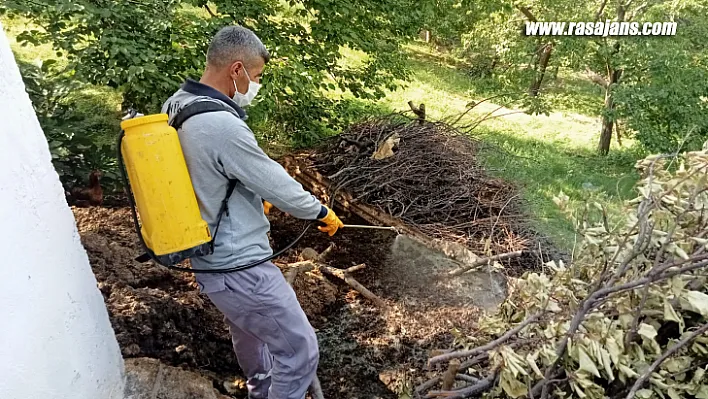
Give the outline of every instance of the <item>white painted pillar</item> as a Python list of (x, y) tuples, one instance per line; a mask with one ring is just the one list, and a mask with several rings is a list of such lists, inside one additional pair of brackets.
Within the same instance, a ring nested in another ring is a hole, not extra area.
[(118, 399), (123, 397), (123, 360), (102, 298), (77, 231), (74, 217), (66, 201), (58, 176), (51, 163), (48, 145), (35, 115), (5, 34), (0, 22), (0, 153), (0, 399)]

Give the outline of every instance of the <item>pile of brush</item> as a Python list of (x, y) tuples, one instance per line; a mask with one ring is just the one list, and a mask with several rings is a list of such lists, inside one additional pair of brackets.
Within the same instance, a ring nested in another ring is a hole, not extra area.
[(427, 122), (421, 119), (413, 120), (398, 113), (385, 117), (367, 120), (352, 126), (346, 131), (317, 149), (312, 157), (316, 169), (331, 181), (333, 194), (340, 190), (344, 190), (360, 201), (376, 207), (433, 237), (459, 242), (481, 253), (500, 253), (524, 249), (526, 243), (510, 225), (519, 219), (514, 188), (507, 183), (487, 176), (474, 158), (480, 143), (470, 138), (468, 130), (446, 122)]

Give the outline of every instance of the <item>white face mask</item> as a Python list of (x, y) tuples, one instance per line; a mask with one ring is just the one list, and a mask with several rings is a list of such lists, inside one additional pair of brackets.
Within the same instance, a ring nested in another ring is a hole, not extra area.
[(239, 93), (235, 80), (233, 81), (235, 89), (234, 95), (232, 98), (238, 106), (243, 107), (250, 105), (253, 100), (256, 96), (262, 85), (251, 80), (249, 75), (244, 67), (244, 70), (249, 81), (249, 86), (245, 94)]

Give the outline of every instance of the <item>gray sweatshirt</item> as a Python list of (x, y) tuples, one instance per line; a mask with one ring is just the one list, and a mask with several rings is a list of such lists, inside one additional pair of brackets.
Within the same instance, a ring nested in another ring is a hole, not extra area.
[(215, 242), (214, 254), (191, 259), (194, 268), (222, 269), (247, 264), (272, 254), (267, 235), (270, 228), (269, 222), (264, 213), (263, 198), (279, 209), (297, 218), (315, 220), (324, 217), (326, 210), (319, 201), (288, 174), (282, 166), (267, 156), (258, 145), (253, 133), (244, 121), (246, 117), (245, 112), (226, 96), (211, 87), (189, 79), (163, 106), (162, 112), (168, 114), (171, 122), (176, 113), (186, 105), (194, 101), (215, 101), (228, 107), (228, 112), (215, 112), (196, 115), (186, 121), (178, 132), (179, 138), (203, 219), (209, 224), (210, 231), (214, 234), (218, 214), (227, 190), (229, 179), (236, 179), (238, 183), (228, 203), (228, 212), (223, 215)]

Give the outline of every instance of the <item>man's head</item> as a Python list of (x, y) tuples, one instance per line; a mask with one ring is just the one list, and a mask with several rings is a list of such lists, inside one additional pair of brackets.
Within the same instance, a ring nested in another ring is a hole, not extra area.
[(214, 37), (207, 51), (207, 70), (205, 74), (209, 74), (209, 81), (223, 91), (230, 97), (239, 96), (236, 91), (242, 95), (247, 93), (252, 82), (259, 83), (265, 64), (270, 60), (270, 55), (261, 40), (249, 29), (238, 26), (229, 26), (221, 29)]

